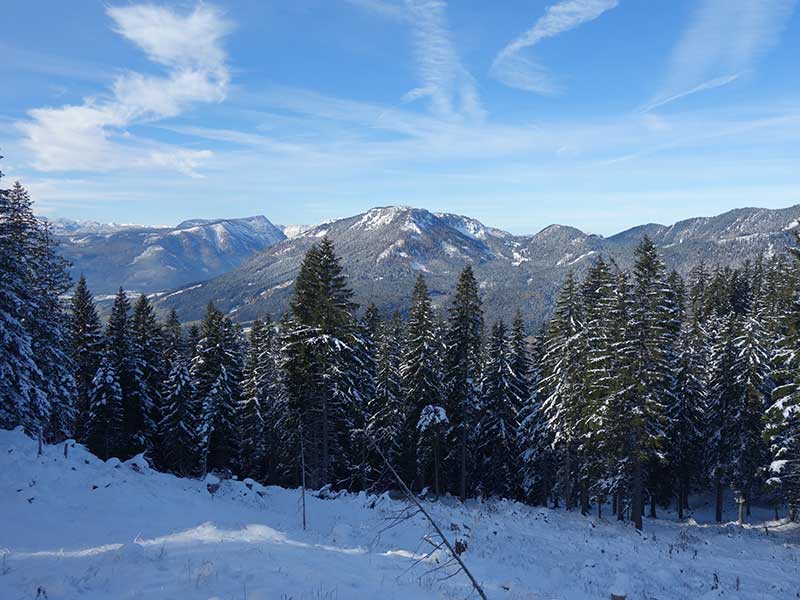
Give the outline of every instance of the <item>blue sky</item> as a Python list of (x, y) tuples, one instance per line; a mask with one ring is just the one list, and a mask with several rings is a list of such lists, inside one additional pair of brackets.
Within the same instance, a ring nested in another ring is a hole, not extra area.
[(668, 222), (743, 206), (784, 207), (800, 202), (800, 19), (795, 0), (503, 0), (304, 0), (145, 4), (130, 2), (11, 1), (3, 8), (4, 35), (0, 40), (0, 165), (10, 179), (20, 179), (32, 192), (43, 215), (168, 225), (186, 218), (263, 214), (277, 223), (311, 223), (360, 212), (376, 205), (402, 204), (465, 214), (517, 233), (531, 233), (555, 221), (606, 235), (643, 222)]

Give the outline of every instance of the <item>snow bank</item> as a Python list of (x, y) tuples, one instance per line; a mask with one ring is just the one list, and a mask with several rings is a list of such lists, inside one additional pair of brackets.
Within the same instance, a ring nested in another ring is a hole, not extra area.
[[(0, 598), (63, 599), (171, 598), (190, 599), (393, 599), (467, 598), (470, 591), (462, 574), (443, 580), (450, 570), (429, 572), (447, 559), (439, 552), (413, 566), (431, 547), (422, 537), (431, 532), (419, 514), (399, 526), (389, 527), (406, 504), (383, 496), (307, 494), (308, 531), (302, 531), (299, 491), (262, 486), (252, 481), (222, 480), (212, 496), (207, 481), (183, 480), (151, 470), (141, 456), (125, 462), (98, 460), (79, 445), (71, 446), (65, 459), (63, 445), (46, 447), (43, 457), (36, 457), (36, 443), (19, 432), (0, 431)], [(451, 539), (467, 545), (463, 557), (492, 600), (609, 598), (612, 591), (625, 589), (629, 599), (735, 598), (760, 599), (795, 598), (800, 589), (800, 557), (798, 528), (775, 522), (767, 535), (763, 526), (747, 528), (647, 520), (642, 535), (625, 524), (502, 501), (461, 503), (448, 497), (427, 506)]]

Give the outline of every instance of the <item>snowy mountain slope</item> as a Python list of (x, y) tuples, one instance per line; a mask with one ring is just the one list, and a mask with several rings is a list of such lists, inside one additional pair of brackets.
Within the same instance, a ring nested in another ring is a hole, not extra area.
[[(445, 558), (438, 553), (414, 564), (431, 546), (421, 539), (430, 532), (420, 515), (398, 526), (388, 527), (405, 503), (384, 497), (345, 495), (327, 501), (308, 495), (308, 530), (301, 530), (299, 492), (227, 480), (212, 497), (205, 482), (181, 479), (151, 471), (141, 459), (103, 462), (74, 445), (65, 459), (62, 445), (45, 448), (44, 456), (36, 457), (36, 444), (18, 431), (0, 431), (0, 598), (95, 599), (147, 598), (216, 599), (422, 599), (471, 597), (463, 575), (442, 579), (453, 572), (431, 571)], [(795, 526), (775, 522), (746, 528), (646, 520), (644, 534), (616, 522), (506, 502), (469, 503), (466, 507), (448, 499), (426, 505), (451, 537), (467, 543), (463, 557), (492, 600), (608, 598), (611, 587), (620, 587), (631, 598), (681, 599), (685, 598), (790, 599), (800, 591), (800, 533)]]
[(537, 325), (548, 313), (558, 289), (569, 270), (581, 274), (599, 253), (614, 259), (624, 268), (631, 264), (635, 247), (646, 233), (657, 243), (667, 263), (684, 274), (701, 261), (712, 264), (730, 265), (763, 253), (781, 252), (791, 238), (790, 231), (800, 220), (800, 206), (780, 210), (740, 209), (716, 217), (691, 219), (668, 226), (652, 224), (638, 227), (608, 238), (587, 234), (573, 227), (552, 225), (532, 236), (516, 236), (459, 215), (431, 213), (422, 209), (395, 206), (374, 208), (362, 214), (317, 225), (256, 255), (234, 270), (184, 293), (169, 296), (160, 302), (162, 308), (176, 307), (184, 320), (199, 318), (210, 300), (237, 319), (246, 321), (268, 312), (278, 317), (287, 307), (295, 277), (304, 254), (312, 244), (326, 235), (333, 239), (355, 292), (356, 301), (365, 304), (373, 300), (383, 310), (406, 309), (417, 273), (424, 273), (436, 304), (443, 305), (452, 292), (459, 272), (468, 264), (474, 266), (489, 318), (509, 318), (519, 308), (531, 324)]
[(85, 273), (91, 289), (98, 294), (113, 294), (121, 285), (127, 290), (151, 293), (214, 277), (237, 267), (251, 255), (287, 238), (281, 231), (262, 215), (243, 219), (197, 220), (186, 221), (175, 227), (108, 226), (98, 224), (60, 221), (55, 231), (61, 244), (60, 249), (64, 256), (73, 263), (72, 272), (75, 277)]

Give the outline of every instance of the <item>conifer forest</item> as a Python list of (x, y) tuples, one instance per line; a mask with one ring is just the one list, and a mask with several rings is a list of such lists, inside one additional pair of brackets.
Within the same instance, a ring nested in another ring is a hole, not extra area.
[(675, 506), (681, 519), (697, 494), (712, 498), (721, 522), (723, 497), (733, 495), (746, 519), (755, 501), (795, 520), (800, 496), (800, 251), (747, 257), (735, 268), (700, 263), (686, 278), (667, 270), (655, 244), (646, 235), (639, 240), (631, 270), (598, 255), (582, 279), (568, 274), (544, 327), (531, 331), (519, 313), (487, 323), (478, 283), (470, 265), (461, 272), (446, 310), (435, 310), (423, 272), (417, 278), (406, 314), (382, 312), (366, 298), (355, 298), (333, 241), (323, 236), (304, 256), (287, 314), (265, 315), (250, 323), (236, 323), (210, 303), (202, 321), (185, 326), (174, 310), (161, 318), (146, 295), (131, 298), (120, 288), (107, 319), (101, 319), (85, 277), (73, 283), (46, 222), (34, 216), (31, 196), (18, 182), (0, 194), (0, 428), (21, 428), (41, 444), (74, 439), (100, 458), (128, 459), (141, 453), (157, 470), (192, 479), (211, 473), (271, 485), (379, 494), (399, 487), (393, 471), (417, 494), (425, 497), (500, 498), (631, 522), (639, 529), (663, 507)]

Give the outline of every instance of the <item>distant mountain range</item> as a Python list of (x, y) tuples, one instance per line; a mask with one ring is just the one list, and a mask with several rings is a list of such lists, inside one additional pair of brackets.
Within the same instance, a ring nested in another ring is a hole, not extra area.
[(61, 253), (73, 263), (72, 272), (76, 279), (81, 273), (85, 275), (91, 289), (98, 295), (112, 294), (121, 286), (128, 290), (145, 293), (152, 293), (175, 288), (189, 283), (212, 278), (235, 269), (252, 256), (287, 238), (283, 231), (262, 215), (248, 218), (209, 220), (198, 219), (186, 221), (175, 227), (148, 227), (137, 225), (106, 224), (88, 221), (53, 220), (53, 231), (60, 243)]
[(209, 300), (236, 319), (245, 322), (265, 313), (280, 316), (287, 308), (298, 269), (305, 252), (325, 235), (334, 241), (359, 303), (375, 302), (383, 310), (406, 310), (415, 277), (424, 272), (435, 303), (443, 306), (452, 292), (459, 273), (467, 263), (473, 265), (482, 293), (488, 318), (509, 317), (520, 308), (530, 324), (540, 323), (550, 310), (559, 287), (570, 269), (581, 275), (599, 253), (614, 259), (624, 268), (631, 265), (634, 248), (647, 233), (659, 246), (668, 266), (685, 274), (699, 262), (727, 265), (739, 263), (762, 252), (769, 254), (783, 251), (800, 219), (800, 206), (777, 210), (750, 208), (737, 209), (715, 217), (689, 219), (670, 226), (653, 224), (643, 225), (606, 238), (561, 225), (552, 225), (533, 235), (513, 235), (464, 216), (432, 213), (422, 209), (395, 206), (375, 208), (365, 213), (316, 225), (257, 252), (231, 271), (203, 282), (199, 276), (193, 283), (158, 296), (157, 305), (160, 309), (176, 308), (184, 321), (200, 318)]

